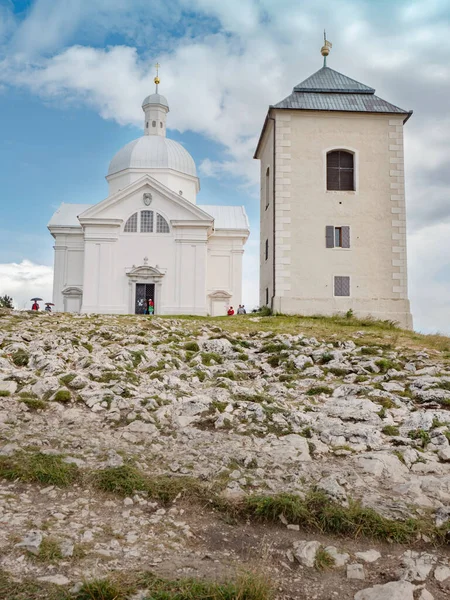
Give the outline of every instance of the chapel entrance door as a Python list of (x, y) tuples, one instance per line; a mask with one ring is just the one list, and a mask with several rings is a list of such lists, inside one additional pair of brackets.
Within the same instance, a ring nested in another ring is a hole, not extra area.
[(155, 304), (155, 284), (146, 284), (136, 283), (135, 306), (135, 314), (145, 314), (146, 309), (148, 305), (148, 300), (152, 299)]

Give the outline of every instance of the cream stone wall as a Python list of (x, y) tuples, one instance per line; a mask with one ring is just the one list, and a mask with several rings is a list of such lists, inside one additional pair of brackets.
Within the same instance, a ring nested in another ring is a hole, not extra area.
[[(274, 242), (273, 227), (274, 219), (273, 186), (274, 169), (273, 158), (273, 130), (274, 124), (269, 119), (266, 130), (262, 143), (260, 156), (261, 160), (260, 164), (261, 168), (260, 181), (261, 181), (260, 198), (260, 266), (260, 306), (266, 305), (266, 290), (268, 288), (269, 306), (273, 295), (273, 276)], [(267, 168), (269, 168), (269, 183), (268, 187), (269, 197), (269, 202), (266, 208), (266, 176)], [(265, 243), (268, 240), (269, 253), (267, 261), (265, 258)]]
[[(270, 114), (276, 118), (276, 163), (275, 262), (276, 268), (274, 310), (287, 313), (316, 314), (331, 314), (352, 309), (357, 316), (367, 316), (398, 321), (403, 327), (412, 327), (412, 321), (407, 294), (406, 226), (403, 161), (403, 115), (396, 117), (390, 115), (284, 110), (272, 110)], [(341, 149), (355, 153), (355, 191), (326, 191), (326, 159), (327, 151)], [(350, 227), (350, 249), (326, 249), (325, 230), (326, 225)], [(334, 276), (350, 276), (350, 297), (334, 297)], [(268, 216), (263, 215), (261, 231), (266, 232), (270, 225)], [(261, 268), (261, 292), (266, 280), (265, 264)], [(259, 155), (263, 163), (268, 144)]]

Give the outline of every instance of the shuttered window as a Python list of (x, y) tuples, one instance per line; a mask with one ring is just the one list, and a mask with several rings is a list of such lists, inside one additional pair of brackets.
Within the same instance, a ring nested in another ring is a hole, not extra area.
[(334, 276), (334, 296), (350, 296), (350, 276)]
[(336, 151), (332, 151), (327, 154), (327, 190), (338, 190), (345, 191), (354, 190), (354, 158), (353, 154), (345, 151), (338, 150)]
[(266, 239), (265, 244), (265, 260), (268, 260), (269, 254), (269, 244), (268, 239)]
[(269, 290), (267, 287), (265, 290), (265, 303), (267, 307), (269, 303)]
[(137, 232), (137, 217), (138, 217), (137, 213), (134, 213), (127, 221), (124, 228), (124, 232)]
[(350, 248), (350, 226), (333, 227), (335, 226), (326, 226), (326, 230), (325, 234), (326, 238), (326, 248)]

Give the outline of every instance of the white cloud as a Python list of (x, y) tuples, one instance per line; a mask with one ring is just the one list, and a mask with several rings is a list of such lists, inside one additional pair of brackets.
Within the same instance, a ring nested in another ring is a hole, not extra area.
[(52, 267), (35, 264), (28, 260), (24, 260), (20, 263), (14, 263), (0, 264), (0, 295), (6, 295), (12, 296), (16, 309), (31, 308), (30, 298), (34, 297), (41, 297), (44, 301), (51, 301), (52, 297), (53, 273)]
[(450, 336), (450, 223), (425, 228), (412, 234), (408, 239), (409, 279), (410, 296), (412, 301), (415, 328), (421, 331), (429, 333), (444, 333)]

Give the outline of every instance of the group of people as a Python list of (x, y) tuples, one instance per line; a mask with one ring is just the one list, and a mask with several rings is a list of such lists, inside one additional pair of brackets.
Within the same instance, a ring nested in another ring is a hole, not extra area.
[[(34, 301), (34, 302), (31, 309), (33, 311), (38, 311), (40, 310), (40, 306), (37, 301)], [(50, 303), (46, 303), (45, 308), (44, 310), (48, 312), (52, 312), (51, 304)]]
[[(239, 305), (238, 310), (237, 308), (236, 314), (246, 314), (246, 312), (245, 305)], [(233, 316), (235, 313), (234, 308), (231, 306), (230, 306), (227, 312), (228, 317), (229, 316)]]
[(145, 308), (144, 314), (153, 315), (154, 313), (154, 303), (152, 299), (150, 298), (147, 303), (146, 310)]

